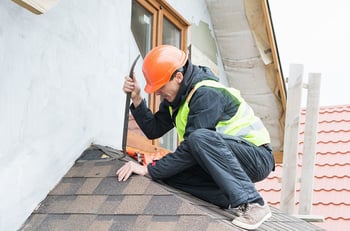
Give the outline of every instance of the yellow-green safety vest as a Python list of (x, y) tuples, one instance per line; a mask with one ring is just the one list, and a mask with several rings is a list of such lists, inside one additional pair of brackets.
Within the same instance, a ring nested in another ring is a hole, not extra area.
[[(260, 119), (256, 116), (251, 108), (244, 100), (241, 96), (239, 91), (233, 88), (228, 88), (218, 82), (211, 80), (204, 80), (197, 83), (191, 91), (187, 97), (184, 103), (180, 106), (179, 110), (175, 119), (175, 124), (178, 134), (180, 142), (184, 140), (184, 136), (189, 112), (190, 110), (189, 106), (189, 102), (191, 98), (194, 93), (199, 87), (206, 86), (226, 90), (234, 97), (240, 102), (239, 108), (234, 116), (228, 120), (223, 121), (219, 121), (216, 126), (216, 131), (224, 134), (241, 137), (242, 138), (257, 146), (259, 146), (263, 144), (270, 143), (270, 138), (269, 134), (267, 130)], [(169, 107), (170, 114), (172, 114), (172, 109), (173, 108)]]

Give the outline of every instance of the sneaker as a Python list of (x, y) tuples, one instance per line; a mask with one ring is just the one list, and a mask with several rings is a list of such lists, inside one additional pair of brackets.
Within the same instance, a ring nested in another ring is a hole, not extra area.
[(233, 219), (232, 223), (237, 226), (248, 230), (252, 230), (256, 229), (265, 221), (272, 216), (269, 206), (265, 203), (266, 204), (262, 206), (257, 203), (254, 203), (250, 204), (243, 204), (238, 207), (237, 208), (237, 213), (238, 217), (234, 219)]
[(248, 205), (249, 204), (245, 203), (237, 207), (231, 207), (231, 205), (229, 205), (228, 209), (225, 210), (227, 211), (236, 217), (238, 217), (242, 215), (246, 210)]

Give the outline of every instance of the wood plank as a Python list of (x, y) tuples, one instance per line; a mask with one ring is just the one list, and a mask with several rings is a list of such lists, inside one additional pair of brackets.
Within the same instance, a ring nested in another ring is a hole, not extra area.
[(281, 66), (279, 58), (278, 49), (275, 37), (274, 30), (271, 17), (270, 15), (270, 11), (267, 0), (261, 0), (262, 4), (263, 12), (265, 17), (265, 21), (267, 29), (268, 38), (270, 43), (272, 53), (273, 61), (276, 73), (276, 79), (278, 86), (280, 95), (277, 96), (280, 97), (283, 110), (284, 112), (286, 109), (286, 103), (287, 101), (286, 92), (283, 75)]
[(316, 144), (317, 132), (319, 109), (320, 88), (321, 76), (319, 73), (310, 73), (309, 76), (307, 94), (307, 103), (305, 119), (305, 124), (304, 143), (303, 150), (302, 167), (300, 195), (299, 198), (300, 203), (299, 210), (299, 214), (310, 215), (312, 210), (312, 204), (314, 177), (314, 170), (316, 155)]
[(296, 183), (297, 158), (298, 156), (298, 140), (301, 109), (302, 84), (303, 74), (303, 65), (299, 64), (290, 64), (290, 75), (288, 81), (288, 92), (289, 96), (287, 101), (286, 116), (286, 125), (284, 139), (283, 171), (282, 176), (281, 204), (281, 210), (289, 214), (294, 214), (295, 203)]

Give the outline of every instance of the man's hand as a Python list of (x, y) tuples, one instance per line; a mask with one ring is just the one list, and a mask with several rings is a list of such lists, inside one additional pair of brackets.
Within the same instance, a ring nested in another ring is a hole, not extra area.
[(148, 172), (147, 166), (143, 166), (134, 162), (130, 161), (129, 161), (120, 168), (116, 173), (117, 177), (118, 177), (118, 181), (125, 181), (129, 178), (132, 173), (135, 173), (142, 176), (147, 174)]
[(134, 75), (133, 73), (133, 78), (131, 78), (128, 76), (125, 77), (125, 79), (123, 87), (123, 91), (126, 93), (131, 93), (131, 100), (132, 100), (135, 107), (136, 107), (140, 104), (142, 100), (140, 87), (136, 79), (135, 73)]

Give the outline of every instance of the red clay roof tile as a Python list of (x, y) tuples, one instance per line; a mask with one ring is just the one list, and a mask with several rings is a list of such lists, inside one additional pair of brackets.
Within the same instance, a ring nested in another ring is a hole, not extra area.
[[(341, 231), (350, 230), (350, 105), (333, 106), (321, 107), (319, 111), (319, 121), (317, 131), (316, 161), (314, 169), (314, 185), (312, 214), (324, 216), (325, 222), (315, 224), (328, 230), (334, 230)], [(281, 195), (283, 164), (276, 164), (276, 172), (272, 172), (266, 180), (257, 183), (256, 186), (265, 199), (270, 205), (279, 207), (280, 203)], [(300, 190), (300, 183), (303, 148), (303, 141), (305, 122), (305, 110), (302, 109), (300, 121), (300, 130), (298, 154), (298, 162), (296, 192), (296, 205), (295, 212), (298, 212), (298, 202)]]

